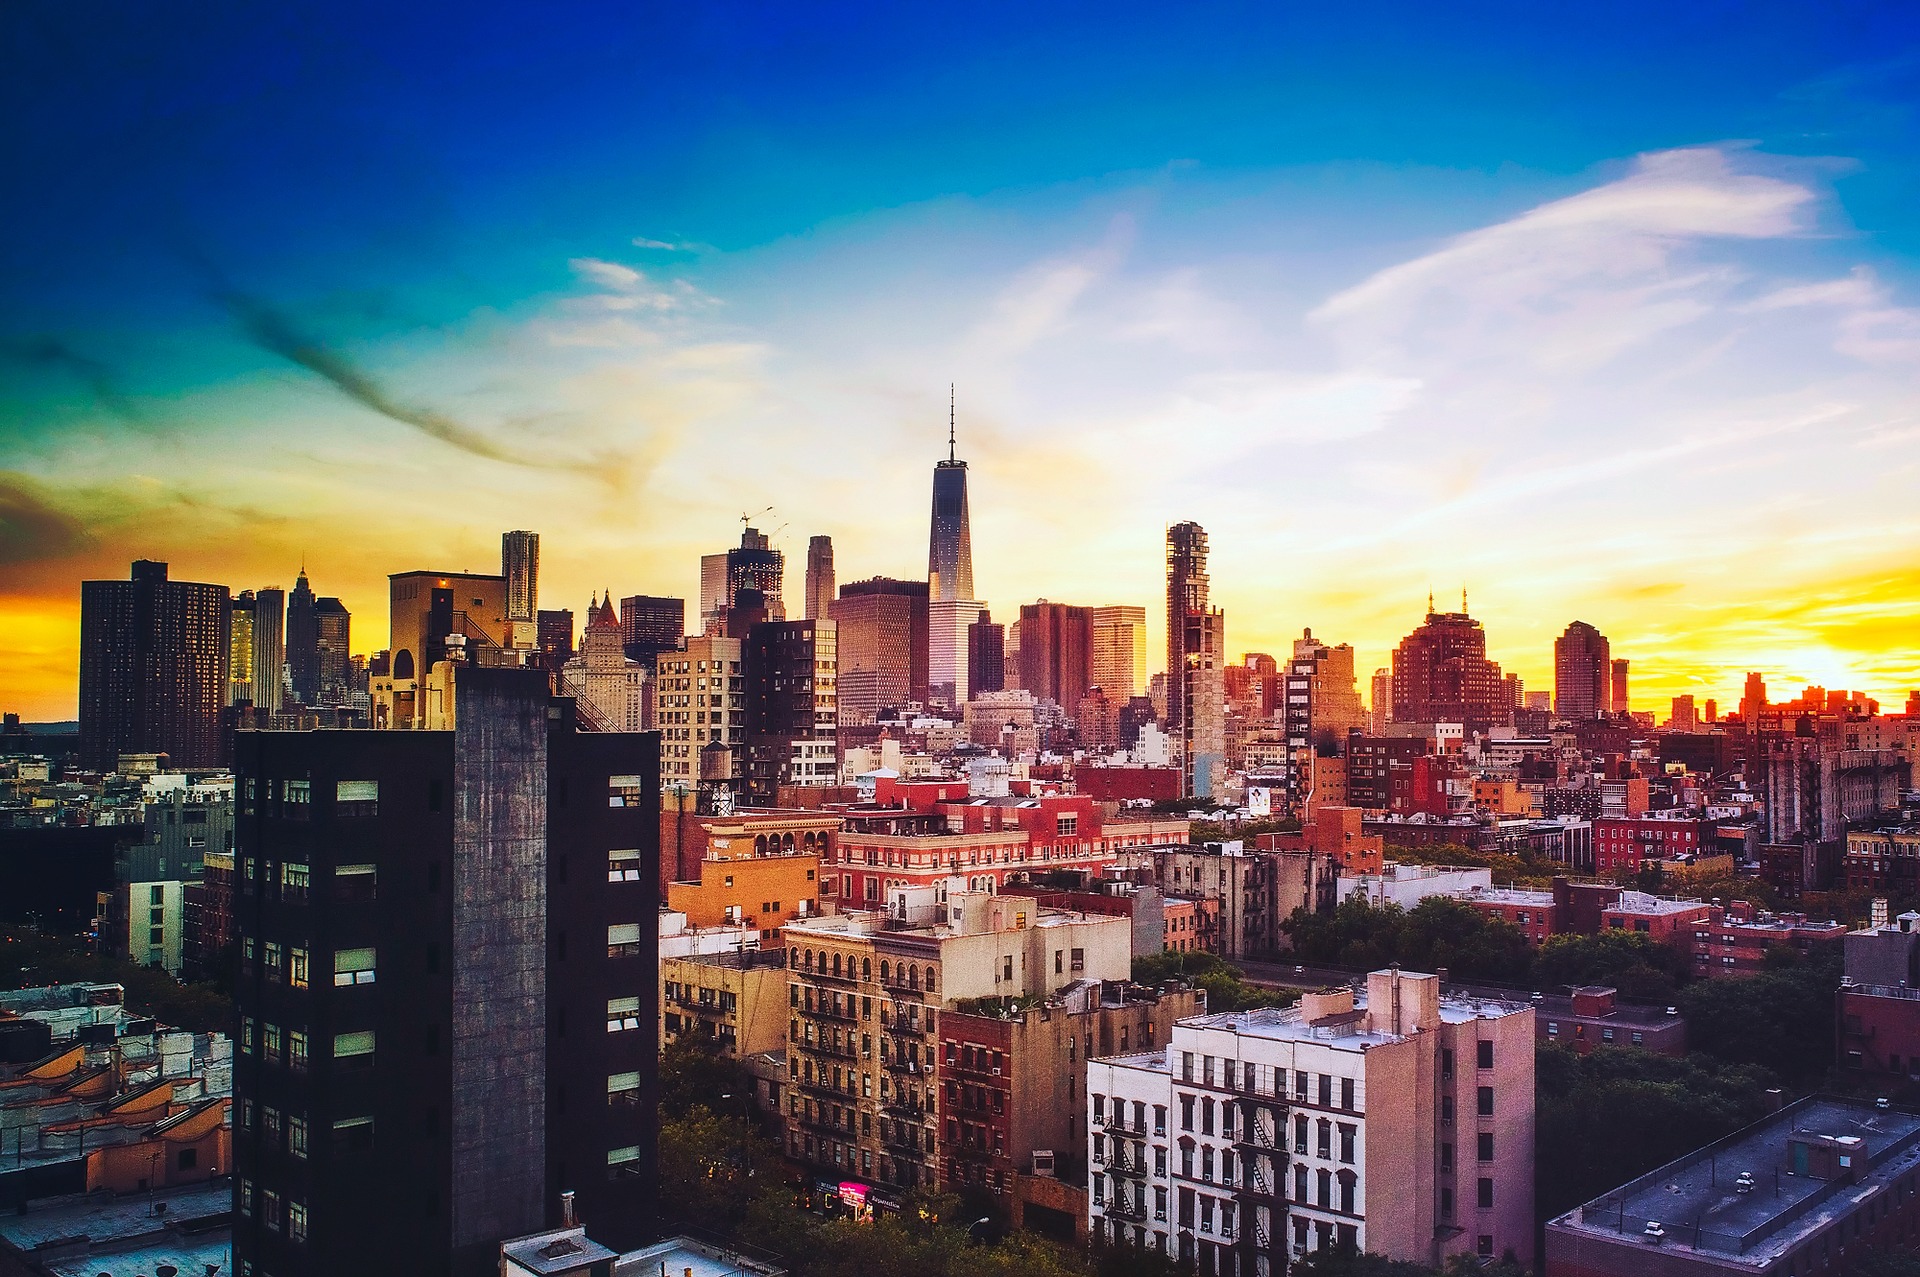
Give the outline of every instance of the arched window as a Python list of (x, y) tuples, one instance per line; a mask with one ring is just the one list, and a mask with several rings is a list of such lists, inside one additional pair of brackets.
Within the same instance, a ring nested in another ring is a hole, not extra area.
[(794, 838), (792, 832), (786, 832), (781, 839), (784, 852), (790, 855), (794, 850)]
[(835, 952), (832, 958), (832, 974), (836, 977), (841, 976), (841, 953)]
[(396, 680), (409, 680), (415, 678), (415, 661), (411, 651), (403, 648), (395, 654), (392, 666), (392, 677)]
[(764, 834), (755, 836), (755, 849), (756, 855), (766, 855), (768, 848), (766, 836)]
[(889, 964), (886, 960), (882, 960), (880, 967), (880, 979), (882, 983), (888, 982), (890, 977), (890, 969)]
[(926, 970), (925, 981), (925, 987), (927, 991), (931, 992), (935, 990), (935, 976), (934, 969), (930, 967)]
[(862, 980), (871, 980), (871, 962), (870, 958), (863, 958), (861, 964), (861, 976)]
[(909, 988), (913, 990), (918, 990), (920, 986), (920, 977), (918, 965), (909, 966)]
[(810, 949), (806, 950), (805, 964), (806, 968), (810, 971), (814, 969), (814, 952)]
[(800, 951), (797, 949), (789, 949), (789, 967), (797, 969), (800, 964)]

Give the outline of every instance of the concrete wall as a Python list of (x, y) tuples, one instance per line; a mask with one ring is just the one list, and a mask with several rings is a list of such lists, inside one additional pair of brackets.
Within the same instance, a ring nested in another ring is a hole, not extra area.
[(544, 675), (525, 671), (469, 669), (462, 672), (454, 767), (456, 805), (451, 874), (454, 903), (452, 958), (452, 1224), (455, 1249), (496, 1245), (499, 1239), (538, 1231), (545, 1223), (543, 1203), (546, 1129), (547, 699)]

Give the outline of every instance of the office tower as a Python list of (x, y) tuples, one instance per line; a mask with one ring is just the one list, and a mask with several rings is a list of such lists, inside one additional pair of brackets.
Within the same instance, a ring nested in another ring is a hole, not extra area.
[(1675, 697), (1671, 699), (1669, 720), (1667, 725), (1670, 730), (1681, 732), (1691, 732), (1698, 729), (1699, 719), (1694, 697), (1690, 694)]
[(1370, 720), (1370, 734), (1378, 736), (1385, 734), (1386, 725), (1392, 721), (1392, 672), (1390, 668), (1377, 668), (1371, 678), (1369, 714)]
[(570, 609), (542, 610), (538, 611), (536, 624), (537, 645), (541, 654), (541, 665), (550, 672), (557, 673), (574, 652), (574, 616)]
[(241, 732), (237, 741), (236, 924), (240, 946), (234, 1086), (234, 1271), (296, 1276), (369, 1270), (478, 1276), (497, 1271), (499, 1241), (556, 1223), (566, 1190), (614, 1246), (643, 1241), (654, 1211), (659, 818), (657, 737), (583, 731), (539, 671), (459, 667), (454, 730)]
[(229, 604), (229, 658), (228, 705), (253, 702), (253, 643), (255, 596), (251, 590), (245, 590)]
[(757, 806), (776, 806), (781, 786), (814, 787), (834, 785), (838, 778), (837, 735), (837, 627), (833, 621), (767, 621), (750, 626), (744, 645), (746, 762), (744, 780), (746, 801)]
[(256, 590), (253, 628), (254, 708), (271, 713), (280, 710), (285, 694), (285, 643), (286, 593), (280, 589), (269, 587)]
[(339, 598), (328, 596), (317, 600), (314, 607), (316, 638), (317, 683), (317, 704), (328, 706), (348, 705), (350, 666), (350, 614)]
[[(484, 649), (505, 649), (509, 631), (506, 601), (506, 578), (496, 575), (418, 571), (390, 574), (390, 642), (393, 678), (397, 684), (409, 684), (428, 679), (434, 667), (446, 658), (448, 636), (463, 635), (468, 659), (475, 660)], [(421, 726), (425, 717), (425, 698), (414, 698), (415, 713), (408, 725)]]
[(1718, 723), (1718, 711), (1717, 700), (1708, 697), (1704, 702), (1701, 715), (1702, 721), (1709, 726)]
[(288, 687), (294, 701), (303, 706), (312, 706), (318, 703), (318, 637), (315, 599), (303, 564), (295, 585), (286, 600), (285, 657)]
[(738, 606), (740, 590), (756, 589), (763, 597), (769, 620), (784, 620), (783, 587), (784, 555), (771, 547), (768, 536), (749, 526), (743, 530), (740, 546), (727, 552), (727, 607)]
[(82, 582), (79, 675), (80, 754), (83, 766), (111, 771), (124, 753), (166, 753), (175, 766), (211, 766), (222, 760), (220, 715), (228, 700), (231, 618), (227, 586), (169, 581), (166, 562), (134, 561), (128, 581), (100, 580)]
[(686, 635), (685, 601), (677, 598), (637, 595), (623, 598), (620, 602), (620, 628), (625, 655), (651, 669), (659, 653), (676, 650)]
[(1224, 613), (1209, 606), (1208, 541), (1205, 531), (1197, 523), (1187, 522), (1170, 527), (1167, 534), (1168, 657), (1166, 679), (1168, 733), (1180, 750), (1184, 775), (1184, 794), (1210, 798), (1225, 779), (1224, 653), (1225, 649)]
[(1760, 717), (1768, 705), (1767, 690), (1763, 675), (1757, 672), (1751, 672), (1746, 676), (1740, 708), (1742, 721), (1750, 732), (1758, 730)]
[(1511, 691), (1505, 687), (1499, 666), (1485, 657), (1485, 631), (1465, 610), (1459, 613), (1442, 614), (1430, 609), (1423, 624), (1399, 644), (1393, 656), (1392, 708), (1394, 722), (1428, 724), (1453, 722), (1477, 728), (1505, 721), (1505, 706)]
[(982, 603), (968, 600), (934, 600), (929, 603), (929, 696), (957, 708), (965, 704), (972, 694), (971, 680), (968, 668), (968, 629), (986, 609)]
[(1613, 658), (1610, 663), (1610, 681), (1609, 702), (1610, 712), (1617, 716), (1625, 716), (1630, 713), (1629, 700), (1629, 660), (1625, 658)]
[(1145, 685), (1147, 656), (1146, 613), (1143, 607), (1120, 605), (1092, 608), (1091, 613), (1091, 685), (1100, 687), (1118, 705), (1141, 693)]
[(661, 738), (661, 772), (663, 792), (702, 792), (701, 810), (712, 810), (708, 800), (712, 791), (723, 788), (734, 792), (742, 770), (745, 726), (745, 682), (741, 640), (724, 636), (692, 636), (686, 640), (684, 650), (662, 652), (656, 656), (655, 718)]
[(983, 609), (979, 617), (968, 629), (968, 668), (970, 697), (1005, 690), (1005, 650), (1004, 627), (992, 621), (989, 613)]
[(1582, 721), (1606, 717), (1612, 710), (1612, 666), (1609, 641), (1594, 626), (1582, 620), (1570, 623), (1554, 645), (1555, 681), (1555, 713), (1562, 719)]
[(561, 690), (574, 698), (584, 725), (595, 731), (638, 732), (646, 728), (649, 665), (643, 665), (625, 655), (620, 622), (606, 597), (589, 605), (587, 622), (578, 653), (561, 667)]
[(1019, 656), (1019, 686), (1039, 699), (1051, 700), (1070, 712), (1094, 682), (1092, 675), (1092, 609), (1042, 601), (1020, 606), (1021, 646)]
[(723, 631), (725, 614), (729, 601), (727, 582), (727, 555), (723, 552), (719, 554), (702, 555), (700, 559), (700, 575), (699, 614), (703, 634), (717, 634)]
[(929, 549), (928, 581), (933, 601), (973, 600), (974, 588), (971, 555), (966, 463), (957, 459), (951, 391), (950, 387), (950, 457), (935, 464)]
[[(878, 595), (901, 597), (909, 601), (910, 625), (905, 656), (907, 663), (907, 699), (923, 703), (928, 697), (929, 665), (929, 587), (926, 581), (908, 581), (882, 577), (840, 585), (836, 605), (852, 599)], [(900, 658), (896, 651), (885, 659), (892, 662)], [(843, 633), (841, 640), (843, 648), (847, 640)], [(838, 620), (837, 616), (830, 610), (829, 617)], [(842, 667), (844, 672), (846, 659), (843, 652)], [(857, 617), (858, 611), (849, 614)]]
[[(1369, 973), (1363, 990), (1344, 987), (1307, 994), (1297, 1007), (1212, 1014), (1177, 1021), (1141, 1053), (1094, 1059), (1088, 1066), (1088, 1222), (1094, 1239), (1172, 1255), (1203, 1273), (1279, 1273), (1310, 1252), (1346, 1249), (1425, 1267), (1483, 1262), (1511, 1253), (1528, 1269), (1534, 1252), (1535, 1010), (1523, 1004), (1444, 995), (1438, 977), (1393, 968)], [(1151, 1150), (1165, 1131), (1166, 1168), (1163, 1176)]]
[[(926, 584), (875, 580), (847, 585), (829, 607), (828, 618), (835, 623), (838, 639), (838, 720), (847, 725), (873, 724), (883, 709), (904, 709), (914, 690), (916, 639), (923, 653), (926, 621)], [(918, 587), (918, 593), (883, 588), (894, 585)], [(924, 682), (924, 663), (919, 671)]]
[(835, 572), (831, 537), (817, 534), (809, 539), (807, 563), (805, 620), (828, 619), (832, 602), (835, 598)]
[(509, 623), (531, 625), (536, 623), (539, 561), (539, 537), (536, 532), (520, 530), (502, 533), (502, 575), (505, 580), (506, 619)]

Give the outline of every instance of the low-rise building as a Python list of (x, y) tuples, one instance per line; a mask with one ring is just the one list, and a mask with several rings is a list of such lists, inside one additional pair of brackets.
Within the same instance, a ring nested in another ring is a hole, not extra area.
[[(766, 846), (764, 833), (751, 842), (737, 837), (730, 846), (710, 843), (706, 858), (699, 862), (697, 879), (667, 884), (667, 908), (686, 914), (690, 927), (743, 926), (756, 930), (762, 948), (777, 948), (781, 942), (780, 929), (787, 921), (819, 915), (819, 858), (809, 833), (805, 850), (786, 850), (784, 841), (777, 850), (756, 850)], [(613, 867), (608, 873), (638, 872), (637, 853), (631, 871)]]
[(1345, 987), (1309, 994), (1296, 1007), (1210, 1015), (1176, 1023), (1168, 1042), (1149, 1051), (1095, 1060), (1089, 1071), (1089, 1220), (1095, 1236), (1160, 1251), (1209, 1271), (1278, 1277), (1290, 1258), (1341, 1245), (1436, 1267), (1455, 1255), (1532, 1259), (1535, 1017), (1524, 1004), (1442, 996), (1438, 977), (1392, 970), (1371, 973), (1363, 992)]
[(1547, 1277), (1765, 1277), (1843, 1272), (1860, 1258), (1891, 1246), (1911, 1244), (1920, 1210), (1920, 1117), (1864, 1100), (1814, 1095), (1549, 1221), (1546, 1231)]
[(1582, 1056), (1604, 1046), (1641, 1049), (1672, 1056), (1686, 1055), (1686, 1025), (1675, 1008), (1620, 1004), (1616, 989), (1603, 986), (1574, 987), (1568, 995), (1540, 995), (1533, 1000), (1539, 1041), (1571, 1046)]
[(1746, 901), (1733, 901), (1727, 907), (1710, 906), (1705, 918), (1694, 925), (1692, 933), (1696, 975), (1719, 977), (1755, 974), (1764, 967), (1769, 951), (1780, 947), (1805, 957), (1835, 952), (1841, 948), (1847, 929), (1842, 923), (1826, 920), (1812, 920), (1801, 914), (1778, 914), (1757, 910)]
[(1875, 899), (1871, 925), (1847, 934), (1844, 940), (1844, 973), (1838, 995), (1838, 1063), (1849, 1071), (1881, 1078), (1890, 1088), (1904, 1090), (1920, 1079), (1920, 913), (1908, 912), (1889, 920), (1885, 899)]
[(1409, 910), (1431, 896), (1457, 896), (1471, 891), (1491, 889), (1491, 870), (1485, 867), (1411, 864), (1387, 861), (1379, 873), (1354, 875), (1341, 874), (1337, 896), (1342, 902), (1359, 898), (1378, 908), (1390, 903)]
[[(1618, 871), (1637, 872), (1645, 861), (1677, 861), (1716, 849), (1715, 822), (1697, 818), (1681, 812), (1645, 812), (1643, 804), (1641, 815), (1608, 815), (1594, 821), (1595, 872), (1606, 874)], [(1606, 785), (1638, 783), (1644, 790), (1645, 780), (1634, 782), (1605, 782)]]
[(1536, 946), (1561, 930), (1558, 919), (1559, 912), (1554, 892), (1549, 890), (1490, 886), (1470, 889), (1458, 898), (1486, 916), (1503, 920), (1518, 928)]
[[(726, 1056), (737, 1057), (782, 1050), (787, 1033), (785, 955), (777, 948), (728, 954), (707, 954), (661, 959), (660, 1046), (688, 1039), (704, 1041)], [(613, 1033), (615, 1017), (610, 1011), (607, 1030)]]

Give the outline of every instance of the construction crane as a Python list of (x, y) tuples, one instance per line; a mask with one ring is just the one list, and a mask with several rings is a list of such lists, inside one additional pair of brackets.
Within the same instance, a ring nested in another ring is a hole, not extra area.
[(752, 520), (760, 516), (773, 511), (774, 507), (770, 506), (758, 512), (744, 513), (739, 517), (744, 526), (750, 525)]

